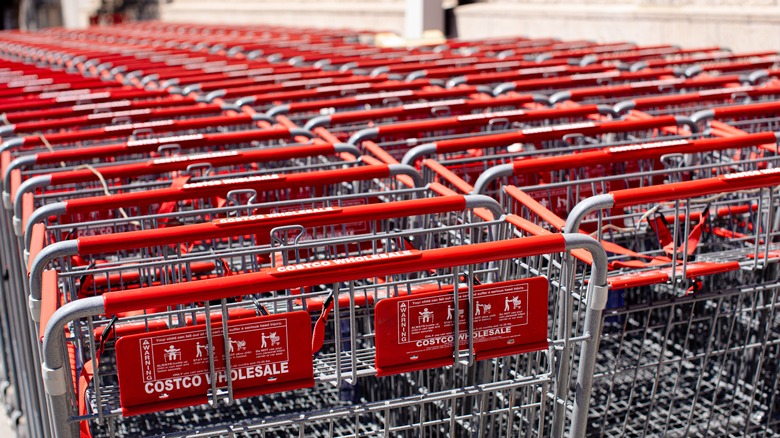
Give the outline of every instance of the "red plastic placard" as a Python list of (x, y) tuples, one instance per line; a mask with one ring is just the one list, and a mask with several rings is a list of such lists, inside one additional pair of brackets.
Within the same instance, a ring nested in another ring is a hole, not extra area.
[[(214, 354), (218, 387), (226, 389), (225, 356), (221, 322), (212, 324), (213, 334), (213, 349), (209, 351), (206, 336), (206, 326), (202, 325), (126, 336), (116, 342), (116, 351), (121, 407), (125, 416), (206, 403), (210, 388), (209, 354)], [(230, 342), (231, 376), (235, 398), (240, 398), (313, 386), (313, 360), (309, 343), (299, 341), (311, 338), (311, 320), (308, 312), (299, 311), (289, 313), (229, 321), (228, 326)]]
[[(454, 307), (452, 291), (390, 298), (380, 301), (375, 308), (376, 340), (376, 366), (378, 375), (387, 375), (445, 366), (453, 363)], [(474, 351), (477, 360), (481, 360), (527, 352), (547, 349), (548, 305), (548, 280), (543, 277), (525, 279), (475, 286), (472, 316), (474, 323)], [(461, 350), (468, 347), (468, 335), (465, 314), (467, 296), (465, 288), (461, 288), (459, 304), (459, 343)]]

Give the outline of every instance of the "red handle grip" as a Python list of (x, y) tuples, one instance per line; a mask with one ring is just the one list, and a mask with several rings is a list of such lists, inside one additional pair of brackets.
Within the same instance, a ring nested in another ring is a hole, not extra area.
[(565, 251), (566, 245), (562, 234), (554, 234), (502, 241), (422, 251), (403, 251), (399, 253), (363, 257), (360, 261), (356, 258), (348, 259), (341, 263), (334, 261), (321, 261), (318, 266), (304, 265), (299, 269), (289, 270), (283, 267), (257, 273), (230, 276), (217, 279), (147, 288), (131, 291), (109, 292), (103, 295), (105, 311), (108, 315), (147, 308), (150, 301), (159, 306), (172, 306), (200, 301), (209, 301), (239, 294), (244, 295), (316, 285), (326, 281), (330, 283), (354, 280), (370, 277), (393, 275), (467, 264), (481, 263), (512, 258), (528, 257)]
[[(560, 109), (526, 110), (511, 110), (496, 112), (473, 114), (415, 122), (393, 124), (378, 127), (379, 135), (407, 133), (415, 133), (419, 131), (447, 129), (468, 126), (476, 126), (483, 125), (495, 119), (504, 119), (510, 121), (531, 121), (558, 118), (579, 117), (599, 114), (597, 105), (584, 105), (577, 107)], [(475, 144), (475, 139), (457, 139), (452, 141), (465, 140), (471, 144)], [(442, 145), (448, 142), (438, 142), (439, 147), (447, 147)]]
[(219, 113), (221, 109), (220, 105), (208, 104), (206, 105), (198, 105), (186, 107), (175, 107), (166, 109), (156, 110), (146, 108), (126, 110), (92, 114), (82, 116), (36, 121), (15, 124), (15, 132), (23, 132), (40, 131), (70, 127), (75, 127), (101, 123), (105, 124), (116, 118), (126, 118), (136, 122), (142, 122), (157, 119)]
[(780, 110), (780, 102), (769, 102), (763, 103), (713, 108), (712, 110), (716, 119), (720, 118), (733, 117), (755, 116), (764, 115), (776, 115)]
[[(545, 126), (534, 128), (529, 128), (504, 134), (489, 135), (470, 138), (463, 138), (436, 142), (436, 153), (444, 153), (461, 152), (469, 149), (506, 146), (516, 142), (531, 142), (558, 139), (570, 134), (595, 135), (609, 133), (625, 132), (649, 129), (656, 129), (669, 126), (677, 126), (677, 121), (674, 116), (665, 116), (646, 119), (595, 122), (588, 121), (569, 124)], [(563, 110), (558, 110), (558, 114), (565, 114)], [(575, 112), (582, 107), (574, 107)], [(541, 110), (545, 112), (556, 110)]]
[(675, 139), (613, 147), (580, 153), (552, 156), (513, 161), (513, 173), (517, 176), (530, 173), (551, 171), (585, 167), (613, 163), (658, 158), (665, 154), (674, 153), (693, 153), (708, 152), (726, 149), (734, 149), (776, 142), (776, 137), (774, 133), (769, 132), (731, 137), (697, 140)]
[(179, 106), (188, 106), (196, 104), (195, 100), (187, 97), (175, 96), (175, 97), (153, 100), (140, 100), (134, 101), (126, 99), (120, 100), (96, 103), (74, 105), (67, 107), (40, 110), (17, 112), (6, 114), (10, 123), (18, 123), (36, 120), (40, 120), (64, 118), (79, 115), (87, 115), (92, 114), (97, 110), (125, 110), (155, 108), (163, 108)]
[(385, 165), (368, 165), (360, 167), (304, 173), (290, 174), (270, 174), (247, 177), (237, 177), (225, 179), (213, 179), (195, 183), (186, 184), (179, 188), (172, 188), (116, 194), (111, 196), (103, 196), (87, 198), (77, 198), (66, 201), (66, 214), (74, 214), (86, 212), (102, 211), (124, 207), (129, 205), (138, 206), (147, 205), (167, 201), (225, 196), (229, 191), (241, 189), (272, 190), (303, 187), (313, 185), (322, 186), (350, 181), (367, 180), (375, 178), (385, 178), (390, 176), (390, 168)]
[(534, 63), (529, 62), (519, 65), (520, 69), (509, 72), (483, 73), (466, 74), (465, 79), (470, 84), (483, 84), (504, 81), (514, 81), (517, 89), (525, 89), (532, 83), (538, 84), (540, 88), (547, 86), (553, 87), (561, 83), (575, 83), (591, 76), (597, 76), (602, 73), (614, 70), (614, 66), (608, 65), (593, 65), (585, 67), (570, 67), (567, 60), (561, 59), (557, 61), (553, 60), (544, 61), (545, 67), (533, 67)]
[[(108, 166), (96, 168), (102, 177), (106, 180), (179, 171), (184, 170), (189, 166), (194, 164), (207, 163), (213, 167), (220, 167), (233, 165), (286, 160), (296, 158), (312, 157), (324, 155), (332, 155), (334, 151), (333, 145), (325, 143), (324, 144), (299, 145), (255, 150), (234, 150), (154, 159), (146, 162)], [(76, 183), (97, 180), (96, 174), (89, 169), (52, 173), (50, 186)]]
[(780, 185), (780, 168), (751, 171), (724, 175), (714, 178), (670, 184), (622, 190), (611, 192), (614, 202), (614, 206), (618, 208), (647, 203), (665, 202), (695, 197), (775, 186)]
[[(219, 126), (227, 126), (250, 123), (252, 122), (252, 116), (243, 114), (232, 116), (223, 116), (207, 117), (185, 120), (175, 120), (171, 119), (111, 126), (98, 129), (93, 129), (62, 133), (46, 134), (45, 139), (50, 144), (56, 144), (127, 136), (132, 134), (135, 130), (147, 129), (153, 132), (180, 131), (194, 129), (200, 129)], [(46, 144), (41, 136), (33, 135), (25, 137), (25, 145), (33, 146)]]
[(123, 144), (117, 144), (101, 146), (58, 150), (51, 152), (44, 152), (36, 154), (36, 164), (48, 164), (97, 158), (117, 157), (123, 155), (152, 152), (158, 150), (160, 146), (177, 144), (182, 150), (208, 146), (287, 138), (291, 135), (289, 129), (284, 127), (267, 129), (210, 134), (189, 134), (129, 141)]
[(276, 227), (288, 225), (319, 226), (327, 226), (371, 220), (370, 221), (462, 210), (466, 208), (465, 197), (458, 195), (432, 198), (344, 207), (326, 207), (300, 211), (251, 215), (235, 218), (218, 219), (208, 223), (130, 232), (108, 235), (82, 237), (78, 239), (78, 250), (81, 255), (94, 254), (115, 251), (119, 249), (131, 249), (208, 239), (214, 239), (267, 232)]

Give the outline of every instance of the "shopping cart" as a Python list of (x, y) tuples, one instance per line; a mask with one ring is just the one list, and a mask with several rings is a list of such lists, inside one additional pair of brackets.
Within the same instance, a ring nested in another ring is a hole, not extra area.
[(637, 255), (632, 261), (623, 256), (611, 258), (611, 265), (618, 271), (609, 279), (612, 301), (603, 315), (603, 330), (589, 429), (591, 435), (755, 435), (772, 436), (780, 431), (777, 377), (780, 334), (778, 322), (777, 187), (780, 183), (777, 168), (767, 168), (713, 178), (651, 187), (615, 191), (585, 200), (573, 209), (563, 232), (580, 228), (580, 224), (609, 221), (616, 209), (627, 225), (619, 231), (604, 231), (604, 240), (630, 245)]
[[(483, 97), (476, 99), (450, 99), (430, 102), (422, 102), (382, 108), (375, 108), (358, 111), (347, 111), (315, 117), (304, 124), (304, 129), (326, 128), (330, 133), (340, 138), (347, 138), (361, 130), (375, 127), (381, 131), (390, 132), (395, 130), (401, 133), (410, 132), (440, 131), (446, 129), (454, 129), (453, 117), (459, 115), (466, 116), (458, 119), (463, 127), (474, 124), (469, 117), (473, 117), (478, 124), (485, 118), (489, 121), (499, 116), (501, 111), (506, 111), (507, 120), (515, 121), (518, 116), (526, 112), (511, 111), (530, 106), (532, 110), (535, 102), (533, 96), (525, 95), (512, 95), (495, 98)], [(580, 109), (579, 114), (563, 113), (561, 117), (585, 114), (599, 114), (596, 107), (589, 107)], [(403, 125), (401, 124), (416, 121), (427, 121), (418, 128), (414, 125)], [(543, 117), (530, 114), (526, 117), (531, 120)], [(386, 126), (400, 124), (400, 127)], [(602, 112), (607, 111), (607, 108), (602, 108)], [(558, 118), (553, 115), (550, 119)]]
[[(612, 116), (611, 107), (592, 105), (571, 108), (527, 110), (523, 109), (471, 114), (449, 117), (374, 126), (358, 130), (350, 135), (347, 142), (361, 147), (379, 159), (389, 163), (397, 163), (413, 150), (419, 149), (422, 144), (429, 145), (444, 141), (476, 143), (478, 137), (480, 142), (487, 137), (503, 134), (507, 136), (518, 135), (517, 127), (533, 126), (536, 128), (525, 128), (529, 131), (550, 132), (556, 129), (547, 126), (570, 122), (570, 125), (561, 125), (561, 129), (594, 125), (599, 120)], [(336, 130), (332, 127), (327, 131), (337, 140), (340, 136), (332, 132)], [(309, 127), (313, 129), (315, 126), (313, 122)]]
[[(257, 147), (259, 141), (271, 146), (277, 144), (285, 145), (284, 139), (308, 134), (304, 130), (276, 127), (270, 129), (232, 132), (177, 135), (147, 139), (131, 140), (124, 143), (79, 148), (75, 147), (24, 156), (6, 165), (3, 191), (8, 214), (2, 220), (3, 228), (20, 236), (23, 229), (23, 212), (26, 204), (28, 214), (43, 203), (56, 200), (57, 190), (52, 193), (41, 192), (37, 202), (32, 195), (33, 191), (42, 189), (54, 180), (54, 184), (65, 184), (58, 196), (88, 196), (109, 191), (99, 165), (91, 165), (96, 159), (112, 159), (116, 162), (122, 157), (126, 160), (148, 159), (149, 155), (156, 152), (203, 151), (201, 158), (222, 159), (230, 160), (229, 156), (241, 156), (240, 149), (246, 147)], [(7, 260), (18, 260), (21, 247), (15, 245), (9, 234), (3, 237), (2, 242)], [(161, 166), (175, 167), (186, 159), (162, 156), (151, 162), (153, 172)], [(66, 173), (58, 173), (62, 179), (57, 183), (57, 176), (35, 175), (64, 164), (66, 168), (60, 172), (74, 171), (77, 175), (70, 179)], [(134, 188), (132, 181), (120, 182), (118, 190), (129, 190)], [(297, 149), (299, 156), (316, 152), (317, 147)], [(184, 176), (167, 180), (168, 185), (181, 186)], [(190, 163), (195, 165), (190, 171), (207, 170), (205, 163)], [(155, 180), (147, 181), (142, 180), (135, 184), (136, 191), (145, 184), (155, 184)], [(11, 273), (11, 281), (20, 288), (24, 282)], [(36, 165), (36, 171), (23, 174), (21, 170), (30, 165)], [(75, 186), (73, 181), (83, 182), (91, 180), (92, 186)], [(157, 179), (157, 186), (164, 184), (166, 180)], [(25, 201), (25, 194), (29, 194), (29, 201)], [(5, 143), (14, 145), (10, 139)], [(233, 149), (227, 153), (223, 148)], [(11, 198), (12, 193), (16, 199)]]
[(624, 85), (584, 88), (564, 91), (550, 96), (550, 103), (554, 105), (564, 101), (572, 101), (581, 104), (597, 103), (614, 105), (630, 98), (638, 98), (656, 95), (666, 96), (681, 93), (690, 93), (694, 91), (703, 91), (705, 96), (709, 90), (731, 85), (736, 87), (746, 81), (745, 77), (738, 75), (722, 75), (713, 77), (696, 77), (691, 79), (683, 78), (664, 79), (645, 81), (637, 81)]
[(576, 123), (529, 128), (492, 135), (447, 139), (424, 144), (411, 149), (406, 153), (401, 162), (409, 165), (419, 163), (424, 181), (437, 181), (459, 193), (470, 193), (473, 189), (483, 194), (498, 195), (495, 187), (491, 183), (500, 176), (507, 176), (514, 162), (523, 163), (536, 157), (576, 154), (595, 149), (612, 147), (618, 149), (635, 143), (673, 141), (698, 137), (695, 128), (686, 117), (668, 116), (641, 120), (625, 120)]
[(775, 68), (779, 59), (777, 53), (769, 51), (734, 53), (727, 51), (716, 53), (710, 53), (685, 57), (678, 59), (666, 59), (641, 61), (628, 67), (631, 72), (649, 68), (666, 68), (671, 67), (680, 70), (688, 77), (704, 72), (706, 73), (716, 71), (738, 74), (749, 74), (757, 70)]
[[(557, 215), (567, 212), (580, 200), (577, 196), (589, 196), (597, 192), (589, 192), (592, 182), (604, 178), (602, 182), (612, 184), (611, 190), (652, 184), (660, 179), (672, 182), (711, 176), (712, 165), (725, 169), (731, 166), (740, 171), (742, 156), (754, 160), (776, 157), (777, 134), (772, 132), (723, 137), (673, 138), (658, 141), (632, 142), (591, 150), (514, 160), (494, 167), (480, 174), (473, 186), (473, 192), (496, 195), (501, 186), (512, 185), (531, 187)], [(696, 164), (711, 166), (700, 172)], [(596, 187), (605, 187), (597, 182)]]
[[(46, 208), (46, 201), (52, 200), (52, 192), (67, 191), (60, 195), (69, 199), (93, 196), (97, 193), (111, 194), (126, 191), (135, 184), (152, 181), (162, 184), (182, 184), (179, 179), (189, 179), (197, 175), (228, 175), (255, 170), (261, 165), (266, 171), (283, 172), (287, 169), (299, 167), (311, 171), (354, 166), (358, 162), (342, 160), (346, 155), (359, 157), (360, 153), (356, 148), (346, 144), (333, 145), (316, 143), (309, 145), (288, 145), (276, 148), (250, 149), (177, 156), (146, 161), (93, 167), (89, 169), (64, 171), (37, 176), (26, 181), (16, 192), (16, 217), (22, 219), (25, 194), (33, 195), (37, 190), (41, 190), (38, 203), (33, 199), (33, 210), (27, 213), (27, 219), (35, 218), (48, 213), (37, 213), (36, 208)], [(37, 221), (20, 222), (21, 227), (28, 231)], [(77, 185), (79, 193), (68, 193), (66, 188)], [(29, 249), (30, 233), (24, 233), (26, 240), (25, 249)]]
[[(488, 87), (472, 86), (465, 86), (454, 88), (444, 88), (432, 86), (417, 90), (403, 90), (390, 92), (358, 94), (354, 96), (299, 102), (276, 106), (270, 109), (265, 113), (270, 117), (284, 115), (297, 124), (303, 125), (308, 121), (317, 117), (342, 112), (388, 108), (409, 104), (409, 105), (447, 101), (458, 99), (471, 100), (485, 97), (492, 94), (492, 90)], [(243, 103), (243, 99), (237, 99), (236, 104)], [(530, 98), (529, 103), (534, 101)]]
[[(374, 48), (367, 32), (251, 26), (216, 26), (149, 22), (124, 25), (121, 29), (50, 30), (0, 34), (0, 153), (5, 214), (0, 215), (2, 256), (9, 278), (0, 291), (4, 380), (12, 388), (10, 408), (24, 415), (31, 435), (388, 436), (779, 435), (777, 282), (777, 141), (774, 104), (736, 105), (775, 97), (778, 55), (773, 52), (732, 53), (717, 47), (692, 48), (509, 37), (408, 48)], [(562, 219), (583, 199), (599, 207), (578, 224)], [(404, 331), (405, 326), (428, 327), (442, 319), (438, 332)], [(530, 308), (520, 289), (535, 294)]]
[[(121, 434), (144, 430), (152, 417), (161, 430), (177, 429), (176, 424), (153, 412), (212, 401), (213, 407), (188, 408), (173, 416), (191, 421), (209, 417), (208, 425), (196, 426), (199, 432), (215, 435), (238, 433), (356, 434), (430, 434), (499, 433), (532, 429), (535, 436), (562, 429), (567, 419), (553, 415), (554, 396), (548, 394), (557, 376), (547, 345), (546, 303), (548, 282), (535, 276), (535, 267), (546, 263), (537, 254), (583, 247), (593, 251), (596, 262), (591, 284), (603, 284), (605, 253), (587, 237), (560, 235), (517, 239), (420, 251), (373, 252), (314, 265), (285, 265), (264, 271), (185, 285), (156, 286), (140, 291), (111, 292), (63, 305), (48, 322), (43, 342), (44, 368), (56, 425), (69, 418), (84, 420), (103, 418), (102, 430)], [(197, 343), (208, 345), (214, 354), (197, 362), (198, 384), (167, 390), (164, 374), (158, 382), (144, 379), (142, 345), (163, 336), (168, 347), (172, 336), (185, 335), (196, 357)], [(522, 291), (528, 312), (507, 311), (529, 318), (525, 332), (531, 334), (531, 308), (538, 316), (529, 343), (536, 339), (539, 345), (506, 345), (507, 337), (489, 338), (488, 327), (497, 317), (476, 316), (477, 303), (482, 312), (488, 296), (497, 308), (501, 299)], [(312, 317), (290, 301), (289, 291), (305, 287), (304, 299), (344, 292), (350, 300), (343, 310), (334, 299), (334, 323), (325, 329), (333, 342), (315, 356), (308, 342), (289, 342), (290, 338), (310, 339)], [(84, 391), (91, 408), (98, 399), (103, 413), (70, 417), (76, 403), (70, 361), (62, 355), (68, 345), (91, 365), (100, 394)], [(590, 369), (598, 338), (587, 335), (553, 341), (553, 345), (583, 343), (578, 390), (573, 415), (572, 436), (582, 436), (588, 400)], [(463, 339), (455, 351), (451, 343), (429, 348), (402, 347), (410, 342), (395, 333), (406, 324), (423, 325), (447, 318), (447, 304), (454, 315), (465, 309), (461, 324), (444, 325), (419, 341), (428, 344), (442, 336)], [(135, 310), (140, 300), (152, 297), (158, 305), (175, 308), (184, 304), (198, 325), (167, 329), (158, 322), (176, 316), (176, 311), (127, 317), (112, 316)], [(262, 362), (247, 362), (229, 346), (240, 338), (239, 331), (251, 333), (261, 329), (261, 336), (241, 339), (249, 352), (263, 349), (259, 343), (275, 332), (283, 346), (275, 358), (252, 354)], [(255, 315), (261, 305), (269, 314), (239, 319), (229, 315), (239, 313), (245, 301), (228, 303), (238, 289), (253, 297), (245, 312)], [(345, 402), (326, 387), (344, 388), (345, 382), (361, 391), (357, 402)], [(67, 324), (91, 339), (74, 345), (62, 335)], [(590, 319), (599, 320), (598, 287), (591, 287)], [(369, 310), (354, 305), (356, 296), (375, 296)], [(418, 285), (428, 290), (433, 283), (440, 292), (408, 295)], [(151, 400), (144, 387), (167, 394), (160, 402)], [(139, 327), (143, 332), (123, 337), (118, 328)], [(429, 306), (411, 320), (406, 307)], [(77, 433), (75, 422), (59, 431), (72, 435)], [(247, 402), (240, 399), (261, 393), (270, 394)], [(112, 326), (100, 315), (111, 315)], [(270, 370), (259, 375), (256, 366)], [(496, 361), (480, 362), (491, 357), (502, 357)], [(267, 413), (264, 403), (276, 406)], [(95, 332), (112, 334), (95, 338)], [(132, 414), (152, 412), (136, 418)], [(340, 338), (346, 329), (349, 339)], [(161, 330), (144, 330), (155, 325)]]
[[(231, 178), (195, 178), (178, 188), (140, 191), (117, 194), (95, 198), (75, 198), (62, 203), (47, 204), (47, 208), (54, 208), (56, 217), (67, 219), (55, 228), (55, 234), (67, 239), (74, 230), (74, 221), (89, 222), (83, 228), (93, 233), (98, 232), (104, 234), (111, 228), (105, 221), (113, 217), (117, 226), (126, 229), (137, 229), (150, 226), (169, 227), (189, 221), (195, 223), (210, 220), (215, 212), (219, 213), (225, 200), (235, 197), (234, 203), (253, 197), (259, 202), (281, 202), (288, 200), (285, 206), (294, 209), (302, 204), (304, 209), (344, 203), (362, 204), (364, 199), (383, 198), (420, 195), (421, 190), (394, 191), (394, 174), (403, 174), (412, 176), (417, 172), (400, 166), (374, 166), (310, 172), (308, 168), (295, 168), (299, 173), (278, 174), (271, 169), (265, 172), (254, 172)], [(24, 297), (11, 298), (11, 303), (19, 310), (9, 312), (10, 319), (17, 325), (18, 342), (23, 347), (26, 339), (32, 349), (21, 349), (16, 356), (20, 364), (32, 372), (36, 367), (26, 362), (36, 357), (35, 332), (25, 327), (29, 318), (20, 313), (26, 306)], [(63, 205), (67, 208), (56, 214), (57, 207)], [(29, 267), (30, 279), (38, 278)], [(105, 200), (117, 201), (119, 204), (109, 205)], [(35, 411), (45, 413), (45, 407)], [(31, 248), (31, 256), (35, 255), (36, 250)], [(154, 188), (147, 183), (145, 189)], [(33, 401), (42, 399), (32, 396)], [(78, 263), (78, 259), (69, 262)], [(145, 221), (143, 216), (150, 216)]]

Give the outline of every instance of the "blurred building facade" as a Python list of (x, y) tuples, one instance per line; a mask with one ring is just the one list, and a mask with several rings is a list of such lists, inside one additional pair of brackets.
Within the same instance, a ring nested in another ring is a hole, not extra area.
[[(3, 10), (3, 27), (14, 27), (20, 2), (36, 6), (35, 10), (26, 12), (31, 21), (39, 20), (41, 26), (59, 24), (58, 17), (68, 27), (85, 27), (97, 17), (110, 16), (115, 9), (106, 10), (106, 4), (155, 2), (154, 15), (166, 21), (178, 22), (227, 23), (270, 23), (285, 25), (345, 28), (405, 33), (405, 11), (409, 4), (443, 4), (442, 11), (450, 8), (450, 16), (442, 21), (464, 38), (510, 35), (553, 36), (569, 39), (587, 39), (599, 41), (630, 41), (642, 44), (674, 43), (690, 47), (718, 45), (741, 51), (752, 50), (780, 50), (780, 0), (460, 0), (229, 0), (160, 0), (159, 11), (155, 0), (8, 0)], [(153, 18), (136, 12), (134, 18)]]
[[(780, 50), (780, 0), (484, 0), (457, 7), (455, 11), (459, 36), (465, 38), (506, 35), (551, 36), (602, 41), (626, 40), (644, 44), (673, 43), (687, 46), (720, 45), (736, 50)], [(233, 0), (229, 2), (210, 0), (175, 0), (160, 7), (163, 20), (177, 21), (251, 23), (274, 23), (290, 25), (342, 27), (403, 32), (405, 0)]]

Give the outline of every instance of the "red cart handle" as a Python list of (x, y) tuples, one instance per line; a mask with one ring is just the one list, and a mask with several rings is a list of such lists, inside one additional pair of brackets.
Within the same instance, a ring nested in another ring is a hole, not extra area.
[(669, 153), (676, 153), (685, 154), (707, 152), (729, 149), (736, 149), (769, 143), (777, 143), (780, 133), (766, 132), (732, 137), (694, 140), (680, 139), (616, 146), (593, 151), (579, 153), (536, 158), (524, 160), (518, 160), (512, 163), (513, 174), (517, 176), (531, 173), (567, 169), (619, 162), (625, 162), (657, 158)]
[(45, 137), (40, 135), (23, 136), (23, 146), (39, 146), (47, 143), (51, 145), (110, 138), (127, 137), (139, 130), (148, 130), (152, 132), (168, 132), (224, 126), (229, 126), (252, 123), (255, 119), (252, 115), (238, 114), (240, 115), (206, 117), (184, 120), (175, 120), (171, 119), (111, 126), (97, 129), (91, 129), (71, 132), (47, 134)]
[[(464, 210), (472, 205), (488, 204), (483, 197), (453, 195), (431, 198), (343, 207), (330, 206), (290, 212), (280, 212), (219, 219), (206, 223), (121, 233), (109, 235), (78, 237), (78, 255), (87, 255), (114, 251), (119, 248), (131, 249), (237, 236), (267, 232), (276, 227), (289, 225), (318, 226), (326, 226), (365, 221), (370, 221)], [(498, 204), (493, 201), (493, 211), (500, 211)]]
[(768, 116), (767, 115), (777, 116), (780, 111), (780, 102), (767, 102), (762, 103), (721, 107), (700, 111), (692, 115), (691, 118), (695, 123), (700, 123), (707, 120), (740, 117)]
[[(96, 168), (100, 175), (106, 180), (144, 175), (157, 174), (169, 172), (182, 171), (195, 164), (208, 164), (212, 167), (221, 167), (233, 165), (278, 161), (299, 158), (331, 155), (345, 151), (353, 154), (358, 153), (354, 147), (342, 147), (338, 145), (316, 143), (309, 145), (294, 145), (261, 149), (220, 151), (153, 159), (145, 162), (100, 167)], [(87, 169), (50, 173), (49, 185), (59, 185), (97, 180), (97, 175), (93, 170)]]
[[(75, 214), (121, 208), (130, 205), (143, 205), (217, 196), (225, 196), (230, 191), (242, 189), (273, 190), (304, 187), (313, 185), (322, 186), (344, 182), (385, 178), (398, 174), (412, 174), (417, 172), (407, 166), (391, 165), (368, 165), (359, 167), (303, 173), (279, 174), (269, 174), (221, 179), (210, 179), (200, 182), (189, 183), (182, 186), (153, 190), (114, 194), (115, 195), (71, 199), (65, 202), (65, 214)], [(421, 183), (419, 175), (416, 182)]]
[(42, 152), (35, 155), (35, 164), (55, 164), (60, 162), (77, 161), (86, 159), (113, 158), (123, 155), (127, 155), (153, 152), (166, 145), (175, 145), (183, 150), (201, 147), (282, 139), (300, 136), (313, 137), (313, 133), (297, 128), (292, 129), (280, 126), (272, 128), (222, 133), (192, 134), (187, 134), (145, 139), (133, 140), (122, 143), (91, 147), (65, 149), (48, 152)]
[(648, 203), (666, 202), (689, 198), (754, 189), (773, 187), (780, 185), (780, 168), (760, 170), (721, 175), (715, 178), (706, 179), (623, 190), (610, 192), (615, 207), (619, 208)]
[(386, 254), (370, 255), (346, 259), (347, 264), (334, 261), (322, 261), (290, 267), (284, 266), (257, 273), (237, 275), (211, 280), (146, 288), (132, 291), (108, 292), (102, 295), (105, 313), (109, 315), (147, 308), (151, 301), (158, 306), (172, 306), (199, 301), (209, 301), (236, 295), (238, 290), (242, 294), (254, 294), (276, 290), (281, 290), (320, 284), (325, 278), (328, 283), (347, 281), (361, 278), (386, 276), (408, 272), (442, 268), (456, 265), (482, 263), (498, 260), (534, 256), (565, 251), (567, 246), (564, 234), (554, 234), (486, 243), (421, 251), (409, 250)]
[(728, 149), (735, 149), (777, 142), (780, 133), (767, 132), (720, 138), (691, 140), (687, 139), (674, 139), (612, 147), (579, 153), (543, 157), (520, 160), (505, 164), (496, 166), (482, 173), (474, 184), (474, 193), (482, 193), (495, 180), (501, 177), (526, 175), (536, 173), (570, 169), (607, 164), (659, 158), (665, 154), (674, 153), (689, 154)]
[(515, 143), (526, 143), (559, 139), (571, 134), (579, 134), (590, 136), (611, 133), (627, 132), (639, 130), (658, 129), (666, 127), (683, 125), (692, 127), (688, 119), (680, 116), (665, 116), (638, 120), (628, 120), (597, 122), (589, 121), (558, 125), (535, 127), (499, 134), (444, 140), (418, 146), (408, 151), (401, 162), (405, 164), (411, 164), (424, 155), (462, 152), (472, 149), (479, 149), (508, 146)]
[[(595, 116), (603, 114), (611, 114), (611, 108), (601, 105), (584, 105), (576, 107), (557, 109), (527, 110), (522, 109), (472, 114), (421, 121), (408, 122), (384, 125), (376, 127), (364, 129), (353, 134), (348, 143), (359, 145), (362, 141), (385, 135), (416, 134), (421, 132), (460, 128), (466, 126), (479, 126), (486, 125), (493, 120), (500, 119), (510, 122), (527, 122), (559, 118)], [(473, 145), (475, 139), (456, 139), (451, 142), (461, 140)], [(449, 143), (443, 142), (437, 142), (442, 144), (445, 149)]]

